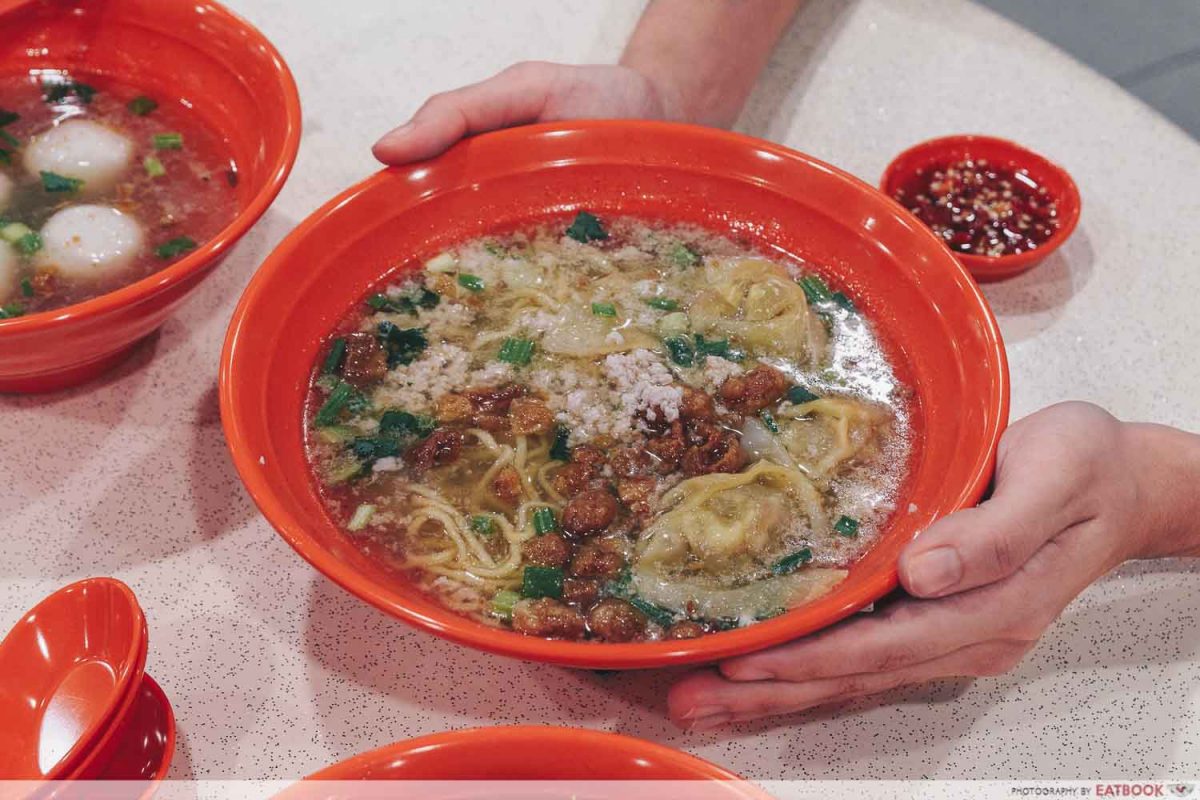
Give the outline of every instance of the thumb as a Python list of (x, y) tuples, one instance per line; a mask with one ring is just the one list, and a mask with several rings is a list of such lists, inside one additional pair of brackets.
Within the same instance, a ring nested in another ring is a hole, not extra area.
[(374, 156), (384, 164), (397, 165), (435, 157), (466, 135), (536, 121), (544, 110), (557, 73), (557, 65), (527, 62), (515, 65), (482, 82), (433, 96), (416, 113), (410, 121), (384, 135), (373, 147)]
[(980, 506), (959, 511), (935, 522), (902, 552), (899, 564), (900, 582), (909, 593), (918, 597), (939, 597), (993, 583), (1015, 573), (1043, 545), (1079, 520), (1073, 514), (1074, 482), (1065, 471), (1032, 469), (1029, 464), (1017, 464), (1007, 472), (1001, 467), (993, 496)]

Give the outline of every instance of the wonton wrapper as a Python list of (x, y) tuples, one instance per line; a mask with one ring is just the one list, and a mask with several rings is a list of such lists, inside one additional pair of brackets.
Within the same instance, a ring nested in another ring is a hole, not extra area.
[(596, 358), (613, 353), (630, 351), (636, 349), (655, 349), (660, 347), (659, 339), (639, 329), (629, 326), (619, 329), (621, 340), (609, 336), (614, 329), (613, 320), (592, 313), (590, 309), (584, 310), (572, 308), (564, 312), (560, 318), (546, 333), (542, 341), (542, 349), (549, 353), (579, 358)]
[(829, 397), (794, 406), (779, 412), (779, 429), (778, 440), (800, 468), (813, 480), (825, 480), (832, 477), (840, 466), (876, 444), (879, 428), (889, 423), (890, 417), (887, 411), (860, 400), (844, 397)]
[(685, 480), (663, 498), (670, 508), (649, 526), (638, 545), (633, 573), (636, 590), (646, 599), (678, 612), (690, 608), (708, 617), (763, 615), (794, 605), (793, 597), (808, 597), (808, 588), (840, 580), (844, 571), (804, 568), (791, 575), (755, 579), (767, 565), (786, 554), (784, 538), (795, 531), (796, 520), (805, 519), (813, 540), (830, 534), (829, 520), (821, 504), (821, 497), (811, 482), (799, 471), (761, 460), (742, 473), (706, 475)]
[(754, 356), (778, 356), (802, 363), (815, 363), (823, 359), (827, 344), (827, 333), (822, 321), (809, 307), (803, 290), (780, 265), (757, 259), (725, 260), (710, 259), (705, 268), (706, 286), (691, 305), (688, 312), (695, 330), (713, 338), (730, 338)]

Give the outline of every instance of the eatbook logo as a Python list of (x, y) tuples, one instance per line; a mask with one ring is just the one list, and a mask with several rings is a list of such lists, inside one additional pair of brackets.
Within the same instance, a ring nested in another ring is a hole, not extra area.
[(1168, 788), (1172, 796), (1181, 798), (1191, 796), (1194, 791), (1194, 785), (1186, 783), (1179, 783), (1177, 784), (1170, 784)]

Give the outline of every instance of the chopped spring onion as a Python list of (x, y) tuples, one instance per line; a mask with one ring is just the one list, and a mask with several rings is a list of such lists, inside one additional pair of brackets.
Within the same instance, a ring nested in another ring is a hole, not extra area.
[(556, 530), (558, 526), (553, 509), (546, 507), (542, 507), (535, 510), (532, 517), (535, 532), (540, 536), (552, 531)]
[(780, 576), (789, 574), (795, 571), (801, 566), (812, 560), (812, 553), (810, 549), (806, 547), (780, 559), (771, 566), (771, 572), (775, 575)]
[(661, 627), (669, 627), (674, 621), (674, 614), (666, 609), (656, 605), (637, 596), (628, 597), (628, 602)]
[(370, 521), (376, 511), (376, 505), (363, 503), (357, 507), (347, 525), (347, 529), (351, 531), (358, 531), (364, 528)]
[(4, 109), (0, 109), (0, 127), (6, 126), (20, 119), (20, 115), (15, 112), (9, 111)]
[(0, 140), (7, 144), (14, 149), (21, 147), (21, 141), (11, 134), (0, 128)]
[(156, 156), (148, 155), (143, 159), (143, 164), (146, 174), (151, 178), (156, 178), (164, 176), (166, 172), (165, 168), (161, 161)]
[(843, 536), (848, 537), (853, 537), (857, 535), (860, 525), (859, 521), (851, 517), (842, 515), (833, 526), (834, 531)]
[(528, 566), (524, 568), (521, 594), (527, 598), (540, 598), (545, 597), (560, 598), (562, 594), (563, 582), (563, 572), (560, 568), (536, 566)]
[(569, 431), (565, 425), (556, 425), (554, 440), (549, 452), (551, 460), (566, 461), (570, 460), (570, 449), (568, 444), (569, 438)]
[(670, 259), (679, 267), (693, 267), (700, 263), (700, 255), (690, 247), (682, 242), (678, 242), (672, 248), (669, 254)]
[(759, 415), (765, 427), (773, 434), (778, 434), (780, 430), (775, 418), (770, 411), (765, 409), (760, 411)]
[(856, 313), (857, 309), (853, 301), (844, 293), (840, 291), (836, 291), (832, 293), (832, 300), (839, 306), (845, 310), (852, 313)]
[(345, 339), (340, 337), (333, 340), (329, 351), (322, 365), (322, 374), (337, 374), (340, 370), (346, 354), (347, 344)]
[(382, 458), (396, 457), (400, 455), (400, 444), (394, 439), (382, 436), (374, 438), (365, 437), (354, 439), (349, 445), (350, 450), (356, 458), (367, 464), (371, 464)]
[(32, 255), (42, 249), (44, 243), (42, 237), (37, 233), (31, 231), (19, 239), (14, 245), (18, 252), (27, 256)]
[(608, 234), (597, 217), (585, 211), (580, 211), (565, 232), (567, 236), (580, 242), (585, 243), (596, 240), (603, 240), (607, 238)]
[(493, 595), (491, 606), (491, 611), (494, 615), (503, 619), (511, 619), (513, 608), (521, 599), (521, 595), (514, 591), (508, 590), (502, 590)]
[(798, 282), (803, 290), (810, 304), (814, 304), (831, 301), (833, 297), (828, 287), (820, 277), (815, 275), (807, 275), (800, 278)]
[(20, 303), (13, 303), (4, 306), (0, 306), (0, 320), (15, 318), (24, 315), (25, 309)]
[(615, 305), (611, 303), (599, 303), (593, 302), (591, 305), (592, 314), (604, 317), (616, 317), (617, 313)]
[(45, 102), (55, 103), (60, 102), (71, 96), (76, 96), (83, 104), (89, 104), (97, 91), (94, 87), (78, 82), (69, 80), (55, 81), (48, 80), (43, 82), (43, 90)]
[(410, 364), (428, 347), (428, 342), (424, 328), (407, 328), (403, 329), (388, 321), (383, 321), (377, 327), (378, 337), (387, 352), (387, 362), (389, 367)]
[(787, 392), (786, 397), (789, 402), (799, 405), (817, 400), (818, 396), (801, 386), (792, 386)]
[(516, 365), (526, 365), (530, 363), (534, 350), (534, 342), (530, 340), (510, 337), (503, 342), (499, 350), (497, 358), (502, 361)]
[(181, 133), (175, 132), (170, 133), (156, 134), (153, 137), (153, 145), (156, 150), (179, 150), (183, 148), (183, 137)]
[(332, 390), (314, 417), (314, 424), (319, 427), (326, 427), (335, 424), (344, 411), (348, 409), (357, 392), (353, 386), (341, 380)]
[(351, 458), (345, 458), (336, 463), (325, 473), (325, 477), (328, 482), (333, 484), (340, 483), (351, 480), (358, 477), (364, 473), (364, 465), (360, 462)]
[(27, 277), (20, 280), (20, 289), (23, 296), (27, 298), (35, 297), (35, 290), (32, 281)]
[(337, 425), (333, 425), (322, 428), (318, 431), (318, 436), (322, 439), (332, 444), (345, 444), (351, 441), (359, 435), (359, 431), (349, 426)]
[(48, 171), (41, 171), (40, 175), (43, 187), (46, 192), (60, 193), (61, 192), (75, 192), (83, 185), (84, 181), (80, 179), (70, 178)]
[(457, 284), (473, 292), (480, 292), (484, 290), (485, 284), (481, 278), (475, 275), (466, 273), (463, 273), (458, 275)]
[(0, 226), (0, 239), (11, 244), (15, 244), (27, 235), (33, 232), (30, 228), (22, 223), (16, 222), (12, 222)]
[(158, 107), (158, 103), (153, 99), (147, 96), (144, 95), (133, 98), (127, 105), (129, 112), (137, 116), (145, 116), (155, 111)]
[(663, 297), (653, 297), (645, 299), (645, 303), (651, 307), (659, 310), (668, 311), (676, 311), (679, 307), (679, 302), (671, 298)]
[(158, 258), (165, 260), (175, 258), (196, 248), (197, 244), (194, 240), (185, 236), (171, 239), (155, 248), (155, 253)]
[(485, 514), (473, 515), (470, 524), (473, 531), (480, 534), (486, 535), (490, 535), (495, 532), (496, 525), (494, 519), (490, 516)]
[(728, 339), (724, 339), (708, 340), (700, 334), (695, 334), (695, 348), (697, 354), (710, 355), (726, 358), (730, 357), (731, 349)]
[(392, 436), (414, 436), (423, 438), (431, 434), (436, 426), (436, 422), (432, 417), (425, 415), (416, 415), (406, 411), (398, 410), (388, 410), (380, 417), (379, 428), (380, 433)]
[(695, 351), (690, 341), (684, 336), (672, 336), (664, 341), (671, 359), (677, 364), (684, 367), (689, 367), (693, 366), (695, 357)]

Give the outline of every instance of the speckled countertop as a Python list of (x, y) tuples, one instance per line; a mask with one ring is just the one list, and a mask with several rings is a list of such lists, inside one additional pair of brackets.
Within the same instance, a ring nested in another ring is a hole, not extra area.
[[(939, 684), (786, 720), (701, 735), (681, 734), (664, 720), (665, 673), (597, 675), (492, 658), (416, 632), (348, 596), (299, 559), (257, 514), (232, 469), (219, 426), (215, 381), (220, 345), (230, 311), (256, 266), (287, 231), (328, 197), (375, 169), (367, 148), (378, 134), (405, 117), (429, 93), (479, 79), (518, 59), (611, 60), (638, 16), (640, 2), (408, 2), (349, 0), (336, 8), (316, 0), (229, 0), (275, 41), (296, 74), (305, 108), (305, 133), (296, 170), (278, 201), (229, 259), (157, 338), (111, 376), (84, 389), (45, 397), (0, 398), (0, 629), (53, 589), (86, 575), (115, 575), (133, 586), (149, 618), (149, 669), (175, 703), (180, 735), (172, 778), (289, 778), (396, 739), (457, 727), (523, 722), (568, 724), (621, 731), (683, 748), (753, 778), (1062, 778), (1180, 776), (1200, 774), (1199, 569), (1195, 562), (1130, 565), (1101, 581), (1073, 604), (1016, 672), (1000, 678)], [(1121, 90), (1031, 35), (967, 2), (944, 0), (811, 0), (775, 56), (739, 127), (827, 159), (874, 183), (891, 155), (921, 139), (952, 132), (986, 132), (1016, 138), (1066, 165), (1085, 197), (1083, 224), (1061, 253), (1029, 275), (986, 290), (1006, 336), (1012, 368), (1014, 418), (1060, 398), (1092, 399), (1122, 416), (1200, 428), (1200, 322), (1193, 308), (1200, 293), (1200, 146)]]

